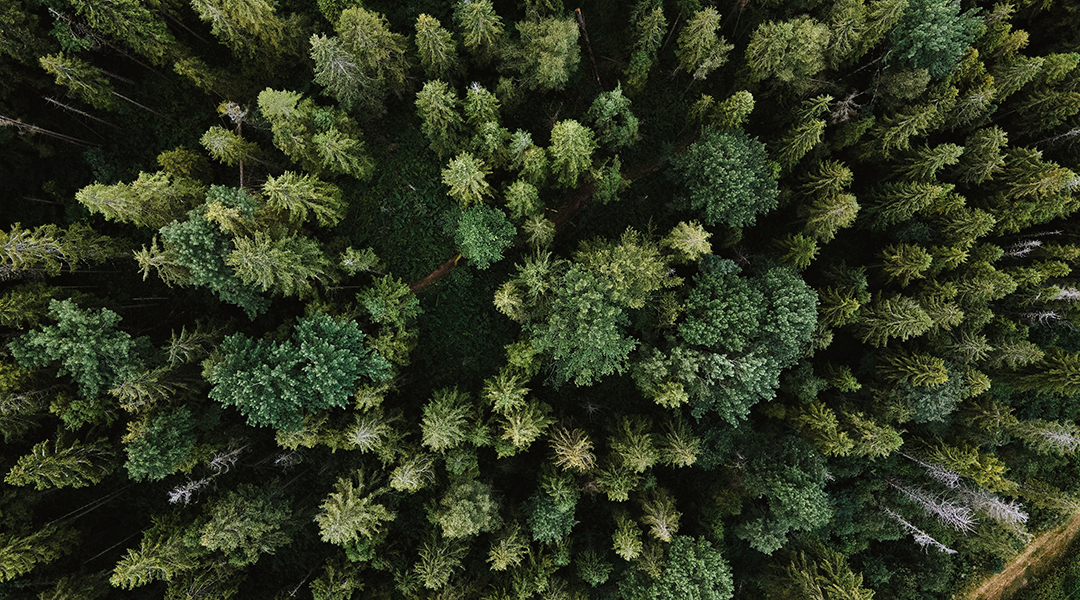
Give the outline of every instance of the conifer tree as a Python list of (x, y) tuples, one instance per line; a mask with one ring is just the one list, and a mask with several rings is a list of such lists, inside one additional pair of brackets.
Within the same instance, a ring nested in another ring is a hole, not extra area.
[(70, 373), (77, 383), (81, 394), (88, 399), (96, 398), (139, 361), (136, 352), (137, 340), (117, 328), (121, 316), (107, 309), (96, 311), (82, 310), (71, 300), (51, 300), (48, 314), (58, 323), (25, 334), (11, 342), (10, 347), (12, 354), (21, 366), (28, 368), (41, 367), (57, 361), (61, 363), (60, 374)]
[(384, 523), (393, 521), (397, 515), (375, 500), (386, 490), (379, 490), (367, 493), (364, 472), (358, 471), (353, 477), (339, 478), (335, 486), (336, 492), (330, 494), (320, 506), (321, 512), (314, 518), (320, 529), (320, 535), (323, 541), (341, 546), (346, 546), (362, 537), (370, 539), (380, 534)]
[(522, 81), (521, 86), (527, 90), (562, 90), (580, 62), (580, 49), (578, 45), (579, 29), (578, 25), (573, 18), (550, 17), (537, 20), (524, 20), (517, 22), (515, 26), (519, 33), (520, 42), (504, 51), (502, 59), (505, 67), (520, 74)]
[(113, 107), (115, 100), (115, 94), (110, 83), (100, 71), (76, 56), (66, 56), (62, 53), (43, 56), (39, 59), (41, 67), (48, 73), (56, 77), (56, 84), (64, 86), (86, 103), (98, 109), (109, 109)]
[(321, 226), (328, 227), (336, 225), (343, 217), (344, 204), (342, 200), (340, 191), (337, 187), (321, 181), (313, 175), (302, 175), (287, 171), (277, 177), (269, 176), (261, 189), (266, 196), (266, 205), (271, 209), (284, 212), (292, 223), (298, 225), (307, 221), (309, 210)]
[(549, 151), (551, 158), (551, 169), (562, 187), (576, 187), (582, 174), (586, 173), (592, 164), (592, 156), (598, 145), (593, 131), (574, 120), (565, 120), (556, 123), (551, 132), (551, 144)]
[(70, 446), (58, 438), (55, 442), (43, 441), (35, 445), (30, 455), (21, 456), (5, 478), (5, 482), (12, 485), (25, 486), (33, 485), (38, 490), (50, 488), (72, 487), (78, 488), (96, 484), (112, 472), (115, 466), (113, 452), (104, 438), (88, 444), (75, 439)]
[(782, 82), (804, 86), (807, 79), (815, 75), (826, 67), (825, 51), (832, 37), (828, 26), (807, 16), (803, 16), (796, 19), (777, 22), (771, 21), (760, 24), (751, 36), (745, 57), (753, 78), (759, 80), (774, 76)]
[(650, 71), (658, 62), (657, 53), (661, 46), (668, 24), (663, 12), (662, 3), (651, 0), (639, 0), (632, 12), (631, 20), (634, 29), (633, 38), (633, 49), (626, 72), (628, 92), (636, 92), (645, 85)]
[(415, 41), (418, 51), (421, 65), (424, 69), (429, 79), (442, 79), (459, 69), (459, 59), (457, 55), (456, 43), (450, 34), (437, 19), (425, 14), (420, 14), (415, 24), (416, 34)]
[(714, 8), (708, 7), (697, 11), (686, 21), (679, 35), (677, 55), (682, 69), (693, 76), (697, 80), (703, 80), (714, 70), (726, 62), (728, 53), (734, 47), (716, 33), (720, 26), (721, 17)]
[(482, 271), (501, 259), (505, 250), (512, 245), (512, 240), (516, 230), (501, 210), (484, 205), (471, 207), (462, 214), (454, 235), (455, 242), (461, 251), (461, 255)]
[(292, 513), (285, 500), (275, 499), (269, 494), (250, 485), (244, 484), (234, 491), (230, 491), (212, 501), (207, 508), (197, 530), (199, 544), (207, 550), (223, 552), (229, 564), (238, 567), (250, 565), (256, 562), (262, 554), (273, 554), (278, 547), (289, 543), (291, 537), (283, 529), (291, 518)]
[(249, 2), (241, 0), (191, 0), (191, 5), (199, 15), (200, 19), (210, 24), (212, 33), (236, 54), (249, 59), (254, 58), (261, 54), (279, 55), (287, 50), (284, 46), (288, 25), (295, 26), (295, 23), (286, 24), (276, 13), (273, 5), (265, 0), (253, 0)]
[(497, 54), (504, 31), (502, 20), (495, 12), (491, 0), (472, 0), (468, 2), (460, 2), (456, 4), (453, 14), (453, 19), (462, 33), (463, 43), (472, 56), (478, 67), (485, 67)]
[(475, 157), (471, 153), (465, 152), (459, 154), (448, 163), (447, 167), (442, 172), (442, 182), (449, 187), (448, 194), (454, 199), (458, 201), (462, 208), (466, 209), (474, 204), (481, 204), (485, 196), (492, 196), (493, 192), (491, 186), (485, 179), (490, 173), (483, 161)]
[(423, 445), (437, 452), (444, 452), (463, 444), (468, 438), (472, 408), (466, 395), (454, 388), (437, 390), (430, 401), (424, 406), (421, 426), (423, 437), (422, 441)]
[(235, 249), (225, 258), (225, 263), (233, 269), (239, 279), (246, 285), (285, 296), (309, 297), (314, 295), (314, 282), (328, 283), (333, 280), (332, 265), (314, 240), (301, 236), (291, 236), (278, 239), (257, 231), (253, 237), (234, 238)]
[(890, 338), (898, 338), (903, 341), (923, 334), (933, 326), (932, 320), (916, 301), (903, 295), (890, 298), (879, 296), (872, 303), (864, 306), (856, 325), (857, 334), (863, 342), (878, 347), (886, 346)]
[(180, 176), (171, 176), (165, 172), (152, 173), (140, 173), (137, 180), (129, 184), (122, 183), (111, 185), (93, 184), (76, 192), (76, 200), (92, 212), (103, 214), (106, 219), (130, 223), (140, 227), (149, 227), (155, 230), (176, 220), (182, 219), (188, 210), (203, 201), (207, 190), (199, 181)]
[(79, 537), (76, 530), (68, 528), (61, 528), (51, 525), (26, 536), (20, 536), (8, 533), (0, 534), (0, 581), (8, 581), (29, 572), (39, 565), (53, 562), (74, 549)]
[(692, 144), (689, 148), (672, 159), (673, 177), (678, 184), (685, 186), (689, 193), (684, 196), (684, 202), (690, 209), (703, 212), (703, 221), (708, 225), (724, 223), (737, 228), (752, 225), (758, 213), (766, 212), (775, 207), (778, 189), (769, 164), (764, 144), (738, 130), (722, 132), (706, 126), (700, 139)]

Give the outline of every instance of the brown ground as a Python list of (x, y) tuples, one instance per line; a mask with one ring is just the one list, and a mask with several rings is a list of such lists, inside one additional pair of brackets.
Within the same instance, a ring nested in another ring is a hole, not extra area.
[(1030, 543), (1021, 554), (1012, 560), (1003, 571), (988, 578), (978, 587), (965, 596), (965, 600), (1003, 600), (1013, 595), (1028, 584), (1027, 575), (1029, 569), (1037, 569), (1052, 561), (1068, 548), (1069, 544), (1080, 531), (1080, 514), (1076, 514), (1061, 527), (1042, 534)]

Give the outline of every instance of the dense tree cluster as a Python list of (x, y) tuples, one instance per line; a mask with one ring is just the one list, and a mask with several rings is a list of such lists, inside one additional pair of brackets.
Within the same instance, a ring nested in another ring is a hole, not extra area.
[(291, 0), (11, 0), (0, 3), (0, 391), (0, 596), (15, 598), (348, 598), (609, 599), (952, 598), (968, 583), (999, 569), (1037, 534), (1080, 510), (1080, 284), (1071, 272), (1080, 262), (1080, 19), (1068, 1), (839, 0), (721, 4), (708, 0), (597, 0), (577, 6), (557, 0)]

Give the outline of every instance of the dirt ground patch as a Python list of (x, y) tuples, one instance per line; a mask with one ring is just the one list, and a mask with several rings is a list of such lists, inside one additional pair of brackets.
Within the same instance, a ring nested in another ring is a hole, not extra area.
[(981, 585), (964, 596), (964, 600), (1005, 600), (1027, 584), (1026, 574), (1029, 568), (1041, 566), (1059, 556), (1080, 531), (1080, 514), (1076, 514), (1062, 527), (1041, 534), (1027, 546), (1023, 552), (1011, 561), (1002, 572), (993, 575), (984, 581)]

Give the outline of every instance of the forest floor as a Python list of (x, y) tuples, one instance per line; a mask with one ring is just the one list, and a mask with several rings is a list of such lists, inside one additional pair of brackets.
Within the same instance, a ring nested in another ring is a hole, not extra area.
[(964, 597), (965, 600), (1003, 600), (1012, 596), (1027, 585), (1029, 572), (1046, 566), (1064, 552), (1080, 531), (1080, 514), (1076, 514), (1063, 526), (1041, 534), (1025, 548), (1023, 552), (1007, 564), (1004, 570), (991, 576)]

